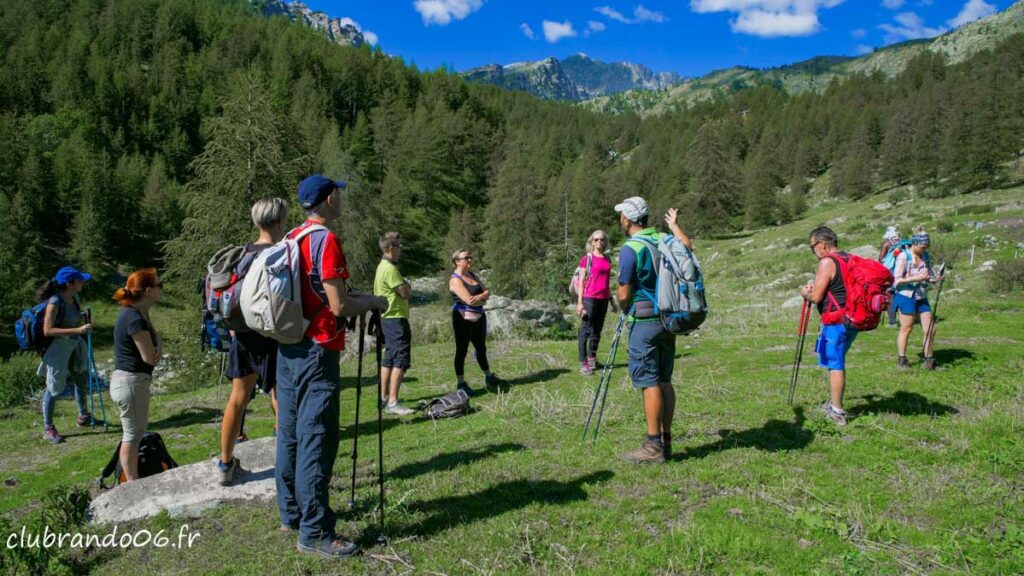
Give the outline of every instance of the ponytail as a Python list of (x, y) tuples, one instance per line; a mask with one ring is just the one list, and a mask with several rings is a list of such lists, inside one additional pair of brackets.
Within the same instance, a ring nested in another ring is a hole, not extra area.
[(47, 300), (51, 297), (60, 293), (67, 285), (59, 285), (54, 278), (47, 280), (37, 288), (36, 297), (37, 302), (43, 302)]
[(140, 300), (145, 292), (146, 288), (157, 287), (157, 274), (154, 268), (135, 270), (128, 278), (124, 286), (118, 289), (111, 298), (122, 306), (128, 306)]

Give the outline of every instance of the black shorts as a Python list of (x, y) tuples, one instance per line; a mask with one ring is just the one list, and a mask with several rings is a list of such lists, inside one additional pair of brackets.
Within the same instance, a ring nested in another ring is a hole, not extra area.
[(383, 356), (382, 365), (388, 368), (396, 368), (408, 371), (411, 365), (411, 329), (408, 319), (402, 318), (388, 318), (380, 320), (385, 343), (385, 351)]
[(254, 332), (237, 332), (235, 337), (231, 339), (228, 362), (227, 377), (232, 378), (243, 378), (253, 374), (257, 374), (257, 384), (266, 394), (275, 387), (277, 368), (277, 342)]

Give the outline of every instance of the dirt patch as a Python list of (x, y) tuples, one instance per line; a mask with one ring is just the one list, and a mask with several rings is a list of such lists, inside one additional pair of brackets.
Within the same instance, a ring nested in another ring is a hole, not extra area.
[(1012, 229), (1024, 228), (1024, 217), (1017, 217), (1013, 218), (1007, 218), (996, 221), (995, 225), (1000, 227)]

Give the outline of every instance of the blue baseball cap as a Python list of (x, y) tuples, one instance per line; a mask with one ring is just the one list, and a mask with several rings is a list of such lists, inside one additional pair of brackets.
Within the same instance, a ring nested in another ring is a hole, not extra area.
[(56, 283), (60, 285), (66, 285), (75, 280), (89, 281), (92, 279), (92, 275), (78, 270), (76, 268), (69, 266), (65, 266), (59, 270), (55, 276)]
[(347, 183), (342, 181), (336, 181), (319, 174), (306, 177), (298, 186), (298, 199), (301, 206), (307, 210), (315, 207), (322, 203), (335, 189), (342, 189), (347, 187)]

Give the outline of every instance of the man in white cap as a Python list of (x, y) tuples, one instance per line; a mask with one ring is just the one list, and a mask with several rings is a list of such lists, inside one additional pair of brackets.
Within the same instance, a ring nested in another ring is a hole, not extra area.
[[(631, 197), (614, 207), (620, 218), (620, 224), (628, 239), (620, 250), (617, 297), (624, 312), (628, 310), (630, 330), (628, 340), (628, 365), (633, 386), (642, 391), (646, 423), (646, 436), (640, 447), (622, 455), (625, 460), (640, 463), (660, 463), (671, 457), (671, 427), (675, 409), (675, 392), (671, 382), (674, 366), (675, 336), (665, 330), (655, 310), (657, 283), (657, 272), (653, 256), (662, 235), (653, 227), (648, 227), (648, 205), (641, 197)], [(666, 213), (665, 221), (676, 238), (690, 248), (690, 240), (677, 224), (677, 210), (673, 208)]]

